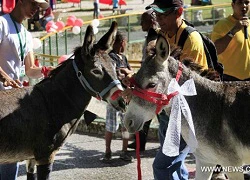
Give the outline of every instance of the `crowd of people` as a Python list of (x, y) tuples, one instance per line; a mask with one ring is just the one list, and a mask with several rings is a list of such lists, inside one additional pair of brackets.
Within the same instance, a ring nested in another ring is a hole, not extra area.
[[(35, 66), (32, 45), (32, 37), (30, 33), (21, 23), (27, 18), (32, 18), (40, 9), (46, 9), (44, 16), (39, 20), (42, 27), (45, 28), (47, 22), (53, 19), (53, 14), (48, 3), (44, 0), (16, 0), (16, 5), (13, 11), (0, 17), (0, 52), (1, 56), (0, 63), (0, 90), (4, 90), (12, 88), (22, 88), (23, 75), (32, 78), (39, 78), (43, 76), (44, 72), (44, 68)], [(250, 37), (248, 37), (250, 32), (248, 15), (250, 2), (249, 0), (232, 0), (231, 4), (233, 13), (227, 17), (218, 21), (215, 25), (211, 34), (211, 38), (215, 45), (217, 50), (219, 62), (222, 63), (224, 68), (223, 81), (250, 81), (250, 58), (249, 54), (250, 44)], [(141, 26), (143, 31), (148, 32), (151, 27), (161, 34), (167, 39), (171, 46), (177, 46), (182, 32), (188, 25), (183, 18), (183, 0), (154, 0), (153, 3), (145, 7), (147, 10), (141, 15)], [(163, 109), (157, 116), (159, 123), (159, 140), (160, 148), (155, 157), (153, 164), (153, 172), (155, 180), (168, 180), (188, 179), (189, 173), (185, 165), (184, 160), (189, 152), (189, 148), (183, 138), (181, 138), (179, 155), (175, 157), (170, 157), (163, 154), (162, 149), (167, 129), (169, 118)], [(122, 148), (120, 158), (126, 161), (132, 161), (132, 157), (128, 153), (127, 148), (136, 149), (136, 145), (135, 141), (128, 145), (129, 135), (123, 124), (124, 113), (118, 111), (109, 105), (107, 105), (107, 110), (105, 140), (106, 146), (104, 157), (101, 159), (105, 162), (109, 162), (112, 158), (111, 143), (113, 135), (118, 129), (118, 117), (120, 117), (122, 128)], [(134, 73), (125, 54), (126, 50), (127, 38), (123, 32), (118, 31), (116, 37), (112, 50), (109, 54), (116, 64), (116, 70), (118, 78), (121, 82), (127, 77)], [(187, 38), (182, 48), (182, 53), (180, 60), (187, 57), (192, 58), (194, 62), (200, 64), (204, 69), (208, 69), (208, 64), (202, 38), (198, 31), (193, 31)], [(5, 180), (13, 180), (17, 179), (18, 163), (12, 164), (0, 164), (0, 179)], [(146, 150), (147, 136), (151, 120), (144, 124), (143, 130), (139, 133), (141, 139), (140, 143), (141, 151)], [(99, 11), (99, 1), (97, 0), (93, 2), (95, 7), (94, 18), (98, 17)], [(142, 51), (142, 63), (144, 62), (146, 51), (146, 41)], [(44, 67), (49, 71), (54, 68), (50, 67)], [(226, 179), (223, 173), (220, 178)]]

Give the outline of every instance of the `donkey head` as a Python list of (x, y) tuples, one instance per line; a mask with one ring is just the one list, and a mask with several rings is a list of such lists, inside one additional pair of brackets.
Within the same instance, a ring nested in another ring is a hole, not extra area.
[[(160, 93), (165, 93), (166, 89), (166, 83), (170, 81), (169, 73), (167, 71), (168, 67), (168, 63), (167, 59), (171, 58), (170, 55), (170, 47), (168, 42), (163, 36), (159, 35), (154, 48), (148, 56), (140, 69), (137, 73), (135, 77), (136, 86), (135, 90), (139, 88), (143, 92), (148, 91)], [(144, 122), (154, 118), (156, 109), (156, 104), (147, 101), (140, 97), (133, 95), (125, 115), (125, 125), (129, 132), (134, 132), (140, 130), (143, 126)], [(152, 43), (152, 40), (150, 40), (149, 43)], [(145, 96), (149, 96), (146, 93)]]
[(87, 28), (82, 48), (80, 49), (81, 53), (75, 53), (76, 59), (77, 59), (76, 63), (85, 78), (84, 82), (88, 82), (85, 85), (86, 89), (92, 96), (100, 98), (108, 102), (112, 105), (119, 110), (125, 110), (125, 105), (121, 97), (115, 100), (111, 99), (112, 94), (118, 90), (123, 90), (121, 85), (117, 78), (115, 69), (115, 65), (111, 59), (108, 54), (114, 42), (117, 30), (117, 23), (113, 22), (108, 32), (95, 44), (95, 38), (93, 30), (93, 27), (89, 25)]

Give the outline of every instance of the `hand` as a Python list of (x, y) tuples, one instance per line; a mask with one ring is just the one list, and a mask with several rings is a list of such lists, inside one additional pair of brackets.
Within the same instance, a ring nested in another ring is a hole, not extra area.
[(124, 86), (130, 87), (130, 77), (128, 76), (123, 79), (122, 80), (122, 84), (126, 85)]
[(121, 81), (126, 77), (125, 74), (120, 71), (120, 69), (117, 69), (116, 71), (118, 79)]
[(120, 72), (124, 74), (126, 75), (124, 76), (126, 76), (131, 73), (133, 73), (133, 71), (132, 71), (127, 68), (120, 68)]
[(132, 97), (132, 89), (130, 88), (128, 88), (124, 90), (121, 94), (122, 97), (127, 104), (129, 103)]
[(41, 70), (41, 73), (45, 76), (43, 77), (48, 77), (48, 76), (53, 69), (55, 69), (55, 67), (51, 66), (46, 66), (48, 67), (44, 66), (43, 66)]
[(249, 26), (248, 17), (244, 16), (243, 18), (238, 21), (231, 31), (234, 35), (235, 34), (239, 31), (244, 27), (248, 27)]
[(21, 85), (20, 87), (21, 83), (18, 79), (16, 80), (10, 79), (12, 78), (8, 78), (4, 80), (3, 85), (5, 87), (11, 86), (13, 88), (21, 88)]
[(13, 80), (12, 78), (7, 75), (9, 74), (7, 74), (3, 71), (1, 67), (0, 68), (0, 79), (3, 83), (4, 88), (5, 87), (10, 86), (14, 88), (20, 88), (21, 82), (17, 79), (18, 80)]

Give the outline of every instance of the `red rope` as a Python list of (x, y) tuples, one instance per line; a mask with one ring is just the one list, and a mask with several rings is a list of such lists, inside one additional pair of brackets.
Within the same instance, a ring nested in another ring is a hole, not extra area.
[(141, 166), (140, 151), (140, 141), (139, 132), (137, 132), (135, 133), (136, 137), (136, 151), (137, 165), (138, 179), (138, 180), (142, 180), (141, 170)]

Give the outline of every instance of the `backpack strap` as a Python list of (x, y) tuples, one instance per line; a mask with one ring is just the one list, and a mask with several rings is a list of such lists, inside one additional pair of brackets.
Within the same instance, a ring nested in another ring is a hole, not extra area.
[[(177, 45), (182, 49), (188, 37), (192, 32), (197, 31), (200, 35), (202, 39), (203, 43), (203, 45), (206, 56), (208, 67), (213, 69), (217, 71), (220, 74), (221, 80), (223, 77), (224, 66), (220, 63), (218, 61), (216, 48), (214, 44), (209, 38), (205, 36), (195, 29), (193, 25), (185, 20), (183, 20), (188, 26), (183, 30), (181, 34), (178, 42)], [(211, 55), (210, 53), (211, 51)]]
[(200, 35), (202, 39), (203, 43), (204, 50), (205, 52), (208, 65), (208, 67), (214, 69), (214, 68), (211, 56), (210, 57), (209, 51), (205, 43), (204, 44), (203, 35), (193, 27), (189, 26), (187, 26), (182, 32), (181, 34), (177, 45), (183, 49), (184, 45), (184, 44), (186, 41), (188, 37), (192, 32), (197, 31)]
[(183, 49), (184, 45), (184, 44), (186, 41), (186, 40), (190, 34), (194, 31), (196, 31), (196, 29), (190, 26), (187, 26), (182, 32), (181, 34), (177, 45), (182, 49)]

